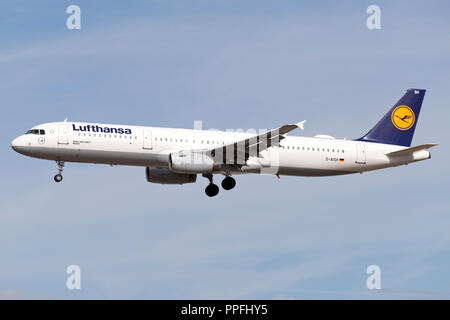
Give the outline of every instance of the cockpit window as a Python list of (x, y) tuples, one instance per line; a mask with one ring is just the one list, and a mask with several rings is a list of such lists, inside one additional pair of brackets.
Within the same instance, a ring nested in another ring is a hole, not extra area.
[(39, 129), (30, 129), (32, 130), (28, 130), (26, 133), (26, 134), (30, 134), (45, 135), (45, 130)]

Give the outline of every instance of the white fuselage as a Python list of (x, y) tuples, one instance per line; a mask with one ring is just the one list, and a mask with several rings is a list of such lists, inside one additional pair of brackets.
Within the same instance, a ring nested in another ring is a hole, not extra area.
[[(22, 154), (37, 158), (59, 161), (169, 168), (169, 153), (185, 150), (206, 150), (244, 139), (255, 134), (218, 131), (118, 125), (72, 122), (54, 122), (36, 126), (33, 134), (26, 134), (18, 137), (12, 143), (13, 149)], [(386, 153), (406, 149), (402, 146), (329, 138), (310, 138), (290, 136), (280, 142), (280, 147), (271, 147), (261, 152), (261, 157), (250, 157), (245, 165), (239, 169), (235, 169), (230, 173), (266, 173), (297, 176), (325, 176), (347, 174), (361, 172), (395, 166), (429, 158), (429, 151), (423, 151), (419, 156), (402, 158), (389, 158)]]

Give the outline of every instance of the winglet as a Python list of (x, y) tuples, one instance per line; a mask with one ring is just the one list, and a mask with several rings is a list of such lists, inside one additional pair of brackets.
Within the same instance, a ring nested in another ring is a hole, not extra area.
[(302, 130), (304, 130), (304, 125), (306, 122), (306, 120), (304, 120), (300, 122), (295, 125)]

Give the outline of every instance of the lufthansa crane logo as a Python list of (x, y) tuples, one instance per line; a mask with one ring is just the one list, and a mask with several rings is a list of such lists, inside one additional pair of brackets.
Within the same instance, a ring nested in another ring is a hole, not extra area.
[(415, 122), (415, 115), (412, 109), (409, 107), (405, 105), (401, 105), (401, 106), (396, 107), (393, 111), (391, 115), (391, 120), (393, 124), (397, 129), (402, 130), (407, 130), (411, 128), (414, 124)]

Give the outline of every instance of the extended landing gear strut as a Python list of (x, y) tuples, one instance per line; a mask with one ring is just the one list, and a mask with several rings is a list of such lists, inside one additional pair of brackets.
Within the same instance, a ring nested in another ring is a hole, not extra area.
[(58, 166), (58, 171), (59, 173), (54, 176), (55, 183), (56, 182), (60, 183), (63, 179), (62, 173), (64, 166), (64, 161), (58, 160), (56, 162)]

